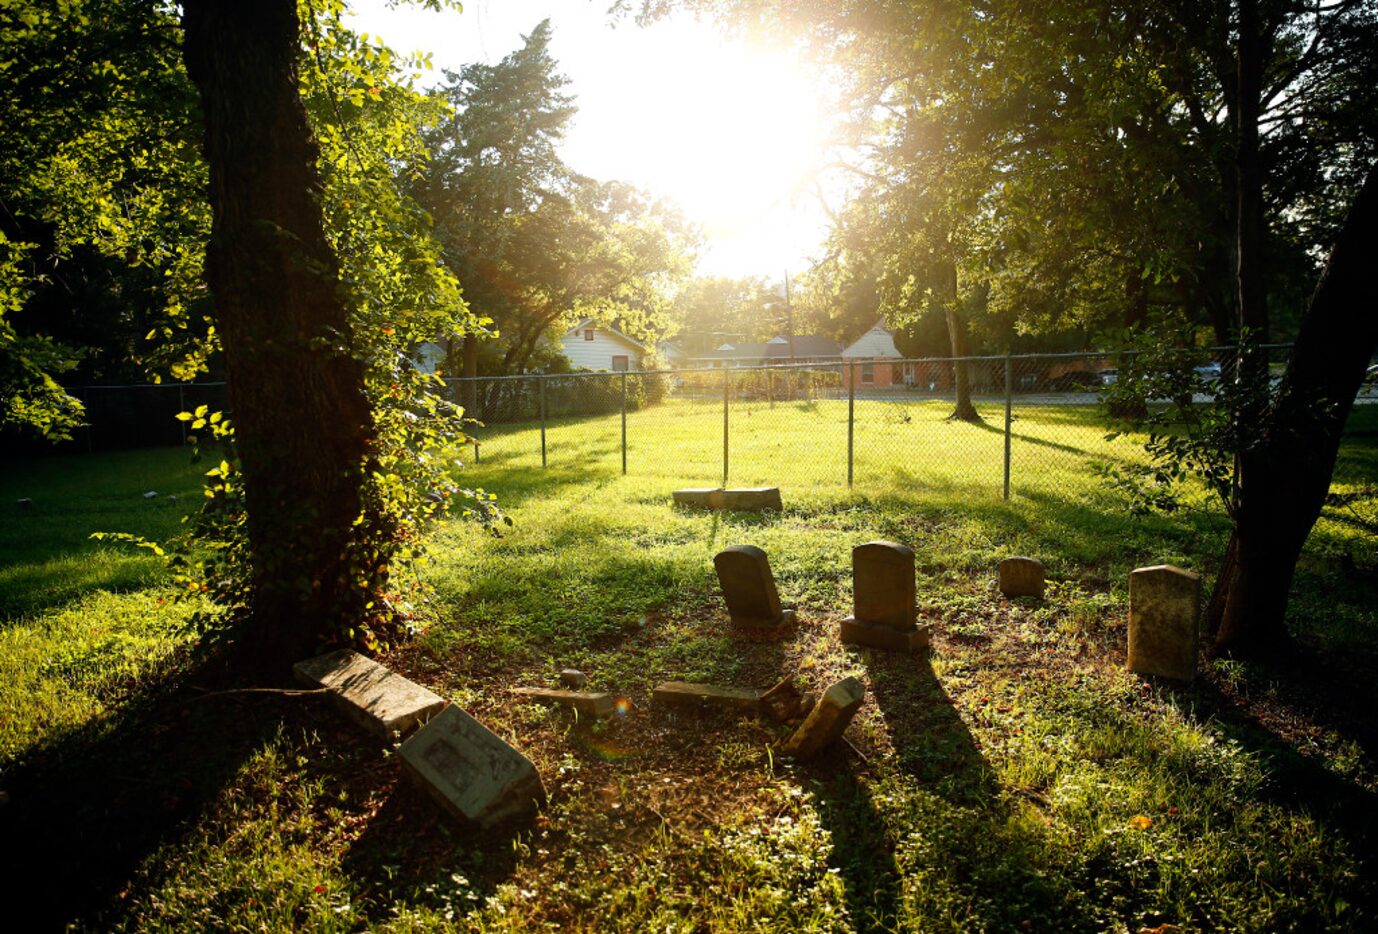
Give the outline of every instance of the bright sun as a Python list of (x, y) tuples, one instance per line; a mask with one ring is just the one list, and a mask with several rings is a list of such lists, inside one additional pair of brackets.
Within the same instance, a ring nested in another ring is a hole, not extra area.
[(824, 213), (805, 190), (822, 155), (832, 119), (822, 76), (788, 51), (725, 38), (711, 26), (678, 15), (645, 29), (625, 22), (612, 29), (602, 3), (576, 3), (564, 0), (476, 0), (464, 3), (464, 12), (433, 13), (412, 7), (388, 9), (381, 0), (356, 0), (356, 28), (380, 35), (397, 49), (430, 51), (435, 67), (455, 69), (467, 61), (494, 61), (514, 49), (537, 22), (549, 16), (554, 28), (552, 51), (580, 108), (564, 146), (564, 157), (574, 168), (595, 178), (624, 180), (673, 199), (707, 236), (699, 267), (706, 274), (779, 276), (787, 269), (801, 271), (806, 256), (816, 252), (826, 229)]

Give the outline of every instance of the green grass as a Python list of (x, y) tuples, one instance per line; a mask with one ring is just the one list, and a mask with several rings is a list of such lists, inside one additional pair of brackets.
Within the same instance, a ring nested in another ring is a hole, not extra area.
[[(24, 530), (0, 532), (0, 700), (6, 725), (0, 752), (12, 811), (46, 801), (28, 778), (88, 769), (125, 776), (104, 790), (142, 822), (124, 857), (107, 859), (79, 916), (88, 924), (158, 928), (756, 931), (1131, 930), (1173, 923), (1183, 930), (1365, 930), (1373, 924), (1374, 733), (1367, 717), (1378, 613), (1378, 546), (1361, 521), (1335, 510), (1318, 525), (1300, 570), (1290, 621), (1316, 664), (1287, 675), (1224, 663), (1191, 688), (1144, 683), (1123, 671), (1127, 571), (1166, 560), (1212, 575), (1227, 527), (1202, 496), (1173, 516), (1135, 517), (1086, 470), (1088, 460), (1139, 457), (1128, 441), (1106, 446), (1090, 412), (1024, 409), (1015, 425), (1013, 499), (1000, 499), (1002, 435), (941, 420), (937, 406), (859, 405), (855, 488), (846, 490), (846, 403), (762, 405), (733, 414), (732, 482), (783, 485), (787, 509), (779, 516), (703, 515), (672, 508), (669, 490), (720, 478), (721, 409), (673, 405), (629, 415), (629, 477), (621, 477), (618, 417), (554, 424), (547, 433), (550, 467), (542, 471), (533, 425), (485, 428), (482, 464), (465, 469), (465, 482), (497, 492), (516, 523), (501, 539), (457, 523), (440, 529), (423, 575), (435, 590), (421, 635), (389, 662), (464, 706), (533, 757), (546, 781), (551, 805), (531, 829), (495, 840), (455, 832), (399, 778), (397, 765), (316, 699), (209, 699), (180, 710), (140, 704), (183, 664), (185, 606), (168, 601), (154, 565), (86, 540), (96, 528), (166, 535), (177, 513), (143, 489), (193, 495), (198, 471), (177, 450), (48, 460), (0, 472), (0, 503), (34, 497)], [(807, 768), (774, 762), (767, 748), (782, 730), (756, 721), (673, 719), (650, 709), (650, 688), (668, 678), (764, 687), (789, 673), (814, 690), (847, 673), (863, 679), (869, 695), (848, 736), (858, 751)], [(836, 622), (850, 611), (849, 548), (876, 537), (906, 542), (918, 552), (920, 611), (936, 630), (931, 657), (911, 660), (840, 646)], [(716, 550), (740, 542), (767, 549), (784, 601), (800, 610), (799, 630), (780, 642), (747, 643), (729, 633), (710, 564)], [(631, 702), (625, 717), (593, 725), (516, 701), (508, 686), (545, 683), (568, 664)], [(1013, 552), (1043, 557), (1052, 581), (1046, 601), (1004, 600), (993, 589), (994, 562)], [(1345, 463), (1372, 466), (1373, 446), (1361, 435)]]

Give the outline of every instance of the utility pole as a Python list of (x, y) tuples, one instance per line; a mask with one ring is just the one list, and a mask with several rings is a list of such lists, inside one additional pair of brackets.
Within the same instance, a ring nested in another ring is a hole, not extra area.
[(790, 279), (788, 270), (786, 268), (784, 276), (785, 304), (787, 317), (787, 335), (789, 355), (792, 362), (795, 358), (794, 333), (793, 314), (790, 296)]

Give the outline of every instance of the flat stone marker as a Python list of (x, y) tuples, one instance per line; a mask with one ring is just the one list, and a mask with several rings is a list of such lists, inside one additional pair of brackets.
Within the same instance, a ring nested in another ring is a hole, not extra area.
[(557, 705), (571, 707), (581, 714), (601, 719), (611, 716), (615, 709), (615, 697), (609, 693), (592, 693), (569, 690), (538, 688), (515, 688), (513, 693), (523, 698), (547, 705)]
[(1041, 561), (1027, 557), (1012, 557), (1001, 560), (998, 567), (999, 590), (1007, 597), (1028, 596), (1043, 598), (1045, 591), (1045, 570)]
[(795, 684), (793, 677), (786, 677), (760, 695), (760, 704), (761, 712), (781, 723), (797, 719), (807, 714), (814, 704), (814, 698), (810, 695), (801, 692)]
[(673, 491), (673, 501), (677, 504), (696, 509), (760, 512), (769, 509), (783, 511), (782, 499), (779, 488), (774, 487), (728, 489), (718, 488), (689, 488)]
[(394, 732), (404, 734), (432, 717), (448, 705), (448, 701), (360, 654), (347, 649), (342, 649), (296, 663), (293, 670), (298, 680), (313, 686), (327, 688), (360, 723), (384, 740), (390, 739)]
[(768, 632), (782, 629), (794, 621), (794, 611), (782, 609), (776, 587), (765, 552), (756, 546), (740, 545), (727, 548), (715, 556), (714, 563), (732, 623), (734, 628)]
[(929, 645), (929, 629), (917, 627), (915, 568), (914, 552), (906, 546), (886, 541), (873, 541), (854, 548), (852, 553), (854, 601), (854, 615), (843, 620), (840, 631), (842, 643), (864, 645), (895, 651), (914, 652)]
[(754, 714), (760, 710), (760, 694), (752, 689), (718, 686), (675, 681), (661, 683), (653, 691), (653, 703), (660, 705), (692, 709), (723, 708)]
[(581, 689), (586, 685), (587, 679), (584, 673), (576, 669), (568, 668), (560, 671), (559, 675), (559, 679), (562, 686), (567, 688), (576, 690)]
[(800, 760), (812, 758), (841, 738), (846, 728), (864, 701), (865, 688), (855, 677), (849, 677), (832, 685), (823, 695), (804, 721), (780, 748), (781, 754)]
[(692, 508), (715, 510), (723, 508), (723, 490), (719, 488), (689, 488), (673, 491), (672, 497), (674, 503)]
[(458, 707), (449, 706), (401, 745), (398, 753), (406, 773), (426, 790), (444, 809), (465, 823), (486, 828), (530, 812), (546, 799), (539, 773), (531, 761)]
[(1130, 573), (1130, 613), (1128, 637), (1128, 666), (1131, 671), (1189, 681), (1196, 675), (1198, 653), (1200, 582), (1199, 575), (1171, 565), (1138, 568)]

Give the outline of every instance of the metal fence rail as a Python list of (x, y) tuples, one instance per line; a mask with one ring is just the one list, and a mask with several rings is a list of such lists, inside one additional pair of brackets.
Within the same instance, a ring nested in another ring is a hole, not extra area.
[[(1077, 353), (890, 360), (811, 361), (763, 366), (444, 379), (445, 394), (474, 418), (475, 456), (483, 465), (523, 470), (598, 471), (656, 478), (683, 485), (789, 485), (798, 487), (921, 488), (979, 492), (1001, 496), (1096, 493), (1099, 475), (1147, 463), (1142, 445), (1132, 438), (1106, 439), (1111, 423), (1105, 396), (1129, 357), (1125, 354)], [(70, 446), (85, 450), (180, 443), (185, 437), (175, 414), (205, 404), (214, 410), (225, 408), (224, 383), (73, 388), (87, 407), (89, 424)], [(1364, 387), (1347, 425), (1332, 489), (1344, 495), (1378, 497), (1378, 391)], [(1231, 349), (1183, 351), (1202, 377), (1197, 401), (1208, 402), (1216, 361), (1227, 360)], [(1269, 347), (1271, 369), (1280, 374), (1288, 347)], [(973, 411), (957, 414), (958, 385), (966, 384)]]

